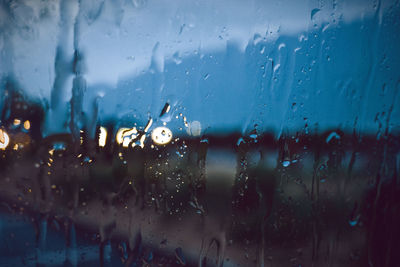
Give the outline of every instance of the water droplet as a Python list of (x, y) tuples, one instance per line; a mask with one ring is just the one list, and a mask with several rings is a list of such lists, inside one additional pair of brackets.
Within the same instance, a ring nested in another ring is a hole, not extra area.
[(207, 143), (208, 145), (209, 141), (208, 138), (204, 138), (199, 142), (202, 143)]
[(348, 222), (351, 227), (353, 227), (357, 225), (359, 220), (360, 215), (357, 215), (354, 219), (350, 219)]
[(171, 130), (165, 127), (156, 127), (152, 132), (151, 137), (154, 143), (158, 145), (165, 145), (169, 143), (172, 139), (172, 134)]
[(245, 142), (243, 138), (241, 136), (238, 140), (236, 145), (239, 146), (242, 144), (245, 144)]
[(175, 249), (175, 254), (176, 258), (179, 263), (179, 264), (184, 265), (186, 265), (186, 261), (184, 256), (183, 253), (182, 248), (178, 247), (179, 248)]
[(173, 61), (176, 62), (174, 63), (178, 65), (182, 63), (182, 59), (179, 54), (179, 52), (177, 52), (173, 54)]
[(289, 166), (291, 162), (289, 160), (285, 160), (282, 162), (282, 166), (284, 167), (288, 167)]
[(252, 134), (251, 133), (250, 138), (255, 139), (257, 139), (257, 134)]
[(154, 47), (152, 53), (151, 64), (151, 68), (153, 71), (162, 72), (164, 71), (164, 56), (162, 52), (162, 48), (160, 48), (160, 44), (161, 43), (157, 42)]
[(335, 132), (331, 132), (333, 133), (330, 133), (326, 139), (326, 143), (329, 143), (332, 139), (333, 138), (337, 139), (338, 140), (340, 139), (340, 135), (339, 135)]
[(314, 16), (321, 10), (318, 8), (314, 8), (313, 10), (312, 8), (311, 15), (311, 20), (313, 20)]
[(161, 117), (169, 112), (171, 107), (169, 103), (168, 102), (166, 103), (165, 104), (161, 112), (159, 117)]

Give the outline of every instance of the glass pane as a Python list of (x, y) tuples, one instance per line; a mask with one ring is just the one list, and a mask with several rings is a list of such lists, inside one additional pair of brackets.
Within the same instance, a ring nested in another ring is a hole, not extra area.
[(303, 266), (397, 266), (396, 247), (400, 247), (399, 236), (400, 92), (400, 3), (394, 0), (318, 0), (250, 1), (230, 0), (128, 0), (124, 1), (98, 0), (8, 1), (0, 1), (0, 247), (0, 266)]

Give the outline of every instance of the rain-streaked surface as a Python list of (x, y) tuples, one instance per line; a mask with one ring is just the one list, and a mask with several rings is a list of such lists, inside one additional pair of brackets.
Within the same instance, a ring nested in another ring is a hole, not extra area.
[(400, 92), (400, 2), (395, 0), (263, 1), (130, 0), (126, 1), (94, 0), (0, 1), (0, 266), (396, 266), (400, 265), (396, 252), (400, 246)]

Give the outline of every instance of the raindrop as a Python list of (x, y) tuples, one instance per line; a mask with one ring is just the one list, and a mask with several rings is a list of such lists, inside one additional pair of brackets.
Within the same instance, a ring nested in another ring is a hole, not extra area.
[(329, 143), (332, 139), (333, 138), (337, 139), (338, 141), (340, 138), (340, 136), (335, 132), (331, 132), (333, 133), (330, 133), (326, 139), (326, 143)]
[(353, 227), (357, 225), (359, 220), (360, 215), (357, 215), (354, 219), (350, 219), (348, 222), (351, 227)]
[(243, 138), (241, 137), (240, 137), (237, 142), (236, 145), (239, 146), (242, 144), (245, 144), (245, 142)]
[(181, 265), (186, 265), (186, 261), (184, 256), (183, 253), (182, 248), (179, 247), (175, 249), (175, 256), (177, 260), (177, 262)]
[(288, 167), (291, 163), (289, 160), (285, 160), (282, 162), (282, 166), (284, 167)]
[(257, 134), (252, 134), (251, 133), (250, 138), (255, 139), (257, 138)]
[(158, 145), (165, 145), (169, 143), (172, 139), (172, 134), (171, 130), (165, 127), (156, 127), (152, 132), (151, 137), (154, 143)]
[(204, 138), (202, 139), (201, 139), (200, 143), (207, 143), (208, 145), (209, 141), (208, 138)]
[(177, 52), (173, 54), (173, 61), (176, 62), (174, 63), (178, 65), (182, 63), (182, 59), (179, 54), (179, 52)]
[(160, 118), (161, 117), (169, 112), (171, 107), (170, 108), (170, 104), (168, 102), (166, 103), (165, 104), (160, 114)]

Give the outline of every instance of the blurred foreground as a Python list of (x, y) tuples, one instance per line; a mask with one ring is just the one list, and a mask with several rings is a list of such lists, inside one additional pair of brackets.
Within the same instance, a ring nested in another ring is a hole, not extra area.
[(8, 134), (9, 144), (1, 153), (0, 195), (2, 203), (0, 225), (2, 266), (34, 265), (49, 266), (85, 266), (175, 266), (179, 265), (270, 266), (369, 266), (394, 266), (397, 261), (394, 251), (399, 244), (399, 199), (399, 139), (386, 134), (379, 139), (345, 134), (339, 131), (332, 131), (319, 135), (282, 136), (279, 140), (254, 131), (247, 136), (234, 135), (193, 138), (173, 137), (169, 143), (161, 144), (154, 139), (142, 139), (140, 131), (125, 148), (112, 134), (101, 137), (103, 131), (98, 127), (96, 139), (88, 138), (82, 130), (78, 141), (68, 134), (51, 136), (21, 144), (30, 134)]

